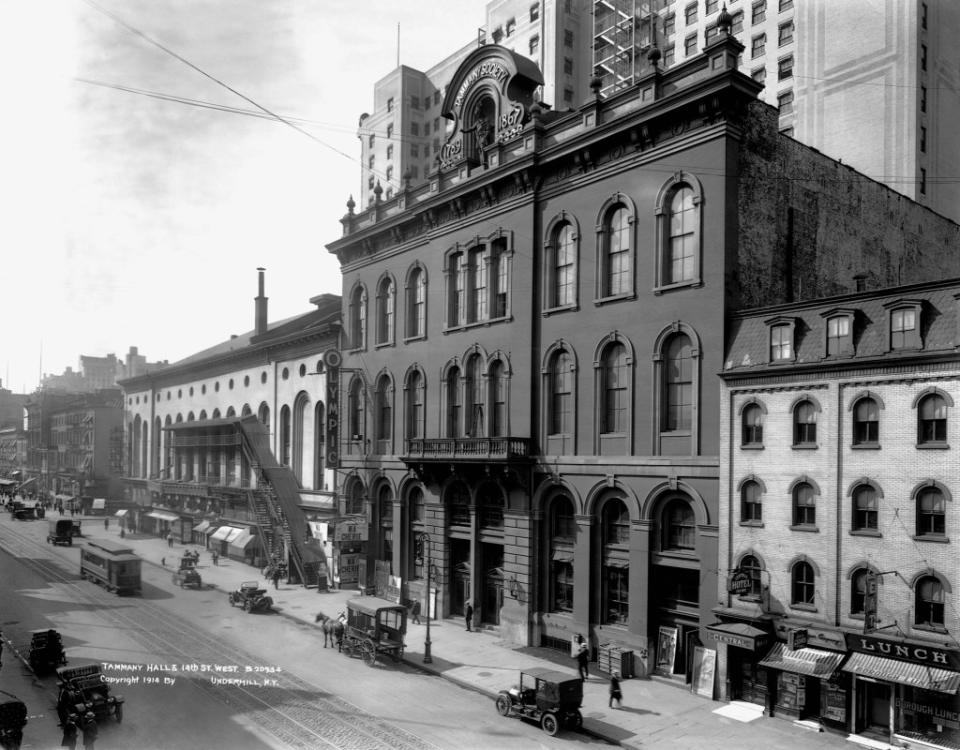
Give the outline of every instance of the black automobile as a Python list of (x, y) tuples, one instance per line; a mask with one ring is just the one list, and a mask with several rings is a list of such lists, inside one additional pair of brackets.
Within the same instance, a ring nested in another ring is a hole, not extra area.
[(521, 672), (519, 684), (508, 690), (501, 690), (496, 699), (496, 707), (499, 715), (523, 718), (537, 722), (548, 735), (553, 736), (561, 729), (576, 729), (582, 727), (582, 715), (580, 710), (583, 694), (582, 682), (578, 676), (557, 670), (533, 668)]
[(229, 593), (229, 602), (231, 606), (239, 606), (245, 611), (249, 613), (271, 611), (273, 604), (272, 598), (266, 595), (266, 589), (259, 588), (257, 581), (243, 582), (240, 587), (235, 591)]

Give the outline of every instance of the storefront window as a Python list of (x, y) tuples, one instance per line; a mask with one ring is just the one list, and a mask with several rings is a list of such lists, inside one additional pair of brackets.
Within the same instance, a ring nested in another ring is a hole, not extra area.
[(941, 747), (957, 747), (960, 743), (960, 712), (957, 705), (956, 696), (907, 686), (902, 686), (901, 697), (897, 699), (898, 724), (898, 734), (905, 735), (913, 739), (926, 741)]

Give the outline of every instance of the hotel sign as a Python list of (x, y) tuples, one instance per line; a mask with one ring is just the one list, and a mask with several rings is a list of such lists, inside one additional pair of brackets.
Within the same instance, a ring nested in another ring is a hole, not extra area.
[(899, 642), (856, 633), (845, 633), (846, 648), (851, 651), (897, 659), (923, 665), (960, 671), (960, 652), (935, 647), (931, 645), (907, 642)]
[(752, 586), (752, 581), (750, 575), (745, 571), (738, 569), (730, 576), (728, 583), (728, 593), (735, 595), (744, 595), (750, 593)]

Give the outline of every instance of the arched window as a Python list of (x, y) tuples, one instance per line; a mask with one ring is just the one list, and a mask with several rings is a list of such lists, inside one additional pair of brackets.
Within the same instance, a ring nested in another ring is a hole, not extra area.
[(502, 529), (505, 503), (503, 493), (494, 485), (486, 482), (479, 491), (477, 499), (480, 515), (480, 527), (488, 529)]
[(241, 417), (251, 416), (252, 410), (249, 404), (244, 404), (241, 410)]
[(386, 276), (379, 284), (377, 292), (377, 344), (388, 344), (393, 342), (394, 332), (395, 292), (393, 280)]
[(227, 410), (226, 415), (227, 418), (232, 418), (236, 416), (236, 412), (234, 407), (230, 406)]
[(445, 269), (447, 284), (448, 309), (447, 322), (447, 327), (454, 327), (466, 323), (466, 300), (465, 283), (466, 263), (465, 254), (462, 250), (448, 254), (447, 265)]
[(280, 461), (283, 466), (291, 466), (291, 411), (289, 406), (285, 405), (281, 408), (280, 417)]
[(757, 404), (750, 404), (743, 410), (742, 417), (742, 447), (750, 446), (754, 447), (763, 445), (763, 409)]
[(662, 516), (662, 549), (676, 551), (691, 551), (695, 549), (696, 541), (696, 525), (694, 512), (689, 502), (679, 497), (670, 501), (664, 508)]
[(815, 605), (815, 574), (812, 566), (808, 563), (804, 561), (799, 561), (792, 566), (791, 573), (791, 604), (798, 605)]
[(741, 487), (741, 523), (752, 523), (757, 524), (762, 523), (762, 490), (760, 484), (755, 481), (745, 481)]
[(918, 444), (934, 444), (945, 443), (947, 439), (947, 402), (940, 394), (931, 394), (926, 396), (919, 402), (917, 410), (918, 418)]
[(876, 489), (868, 484), (861, 484), (853, 491), (852, 524), (853, 530), (869, 530), (876, 531), (878, 527), (878, 515), (879, 503)]
[(425, 437), (424, 408), (424, 379), (419, 370), (412, 370), (408, 376), (406, 393), (407, 403), (407, 431), (406, 438), (411, 439), (417, 439)]
[(212, 413), (211, 415), (211, 419), (220, 419), (221, 417), (221, 413), (219, 408), (215, 408)]
[(812, 486), (806, 482), (798, 482), (793, 489), (793, 526), (817, 526), (817, 500)]
[(357, 285), (351, 294), (349, 306), (349, 335), (351, 348), (358, 349), (365, 347), (366, 341), (366, 314), (367, 300), (366, 289), (361, 285)]
[(877, 403), (873, 398), (867, 397), (857, 401), (853, 411), (853, 445), (874, 445), (879, 443), (879, 408)]
[(406, 335), (409, 339), (425, 336), (426, 332), (426, 274), (422, 268), (416, 267), (410, 272), (407, 290), (407, 330)]
[(945, 533), (946, 504), (943, 492), (937, 486), (929, 486), (919, 491), (916, 496), (916, 536), (921, 537), (943, 537)]
[(577, 271), (578, 235), (574, 225), (567, 221), (563, 221), (553, 229), (546, 249), (547, 263), (546, 303), (547, 309), (573, 306), (577, 301)]
[(318, 490), (326, 489), (325, 474), (326, 430), (324, 403), (318, 401), (314, 409), (314, 450), (313, 473), (313, 489)]
[(740, 560), (739, 570), (747, 574), (751, 583), (749, 591), (741, 595), (741, 598), (750, 599), (755, 599), (761, 597), (762, 585), (762, 574), (763, 568), (758, 558), (752, 555), (746, 555)]
[(915, 583), (915, 624), (940, 629), (944, 627), (945, 621), (944, 617), (945, 603), (944, 587), (940, 580), (933, 576), (923, 576)]
[(204, 421), (208, 419), (208, 417), (207, 413), (205, 409), (202, 409), (198, 417), (199, 421)]
[(600, 297), (611, 297), (630, 294), (633, 290), (632, 271), (631, 213), (625, 204), (617, 204), (609, 210), (604, 220), (601, 236), (601, 282)]
[(488, 281), (491, 261), (488, 247), (485, 243), (471, 249), (468, 254), (468, 266), (467, 270), (468, 284), (468, 307), (467, 322), (475, 322), (487, 320), (489, 316), (489, 296)]
[(424, 502), (424, 497), (422, 489), (418, 487), (414, 487), (410, 492), (408, 496), (409, 500), (410, 514), (411, 520), (415, 523), (422, 523), (425, 517)]
[(868, 582), (868, 578), (871, 572), (868, 568), (860, 568), (855, 571), (851, 577), (850, 602), (850, 614), (855, 615), (861, 615), (865, 614), (866, 597)]
[(388, 454), (390, 450), (390, 444), (392, 436), (393, 420), (392, 398), (393, 394), (392, 384), (388, 375), (384, 374), (377, 380), (376, 391), (376, 440), (378, 441), (377, 452), (382, 455)]
[[(291, 467), (294, 474), (302, 485), (305, 479), (304, 474), (306, 443), (307, 436), (306, 429), (309, 413), (310, 399), (306, 392), (301, 391), (295, 398), (292, 415), (291, 441), (292, 445), (291, 454)], [(306, 457), (306, 464), (309, 468), (309, 457)]]
[(671, 195), (669, 207), (669, 234), (665, 248), (664, 267), (664, 285), (690, 281), (695, 278), (697, 269), (697, 236), (699, 213), (694, 203), (693, 189), (686, 185), (679, 185)]
[(507, 396), (507, 385), (506, 368), (504, 362), (498, 359), (493, 362), (490, 368), (489, 383), (490, 422), (489, 427), (491, 437), (502, 437), (507, 435), (508, 425)]
[(560, 494), (552, 499), (549, 506), (550, 554), (549, 611), (556, 612), (573, 612), (573, 568), (575, 533), (575, 524), (573, 503), (566, 495)]
[(816, 410), (812, 402), (805, 400), (797, 404), (794, 408), (794, 446), (815, 446), (817, 441), (816, 426)]
[(482, 357), (478, 354), (474, 354), (467, 360), (465, 389), (467, 398), (467, 409), (465, 415), (466, 423), (464, 427), (464, 435), (471, 437), (485, 437), (485, 415), (484, 392), (483, 363)]
[(603, 382), (601, 422), (600, 432), (622, 434), (628, 432), (629, 404), (629, 368), (626, 348), (622, 343), (614, 342), (607, 346), (603, 354), (601, 375)]
[(358, 515), (364, 513), (364, 506), (365, 502), (364, 489), (362, 482), (356, 480), (351, 483), (350, 490), (347, 496), (347, 502), (346, 513), (349, 515)]
[(628, 551), (630, 527), (630, 519), (629, 512), (624, 502), (618, 498), (612, 498), (603, 503), (601, 514), (602, 553), (601, 619), (604, 623), (613, 624), (626, 623), (629, 611), (629, 564)]
[(691, 342), (686, 335), (679, 334), (670, 338), (665, 353), (664, 386), (663, 432), (690, 432), (692, 425), (693, 399), (693, 363)]
[(354, 378), (350, 386), (348, 393), (348, 423), (350, 438), (353, 441), (363, 441), (365, 433), (365, 403), (364, 384), (360, 378)]
[(470, 494), (468, 489), (463, 482), (456, 482), (447, 488), (446, 499), (449, 511), (450, 524), (456, 526), (470, 526), (471, 522), (470, 505)]
[(695, 284), (701, 280), (701, 213), (702, 191), (699, 181), (692, 174), (682, 173), (673, 177), (662, 187), (657, 199), (656, 209), (657, 237), (656, 287), (665, 287)]
[(393, 517), (393, 494), (390, 486), (385, 483), (379, 487), (377, 502), (377, 511), (378, 515), (380, 540), (379, 549), (379, 559), (388, 563), (392, 561)]
[(262, 402), (258, 408), (258, 419), (263, 425), (267, 427), (269, 432), (270, 424), (270, 408), (266, 402)]
[(462, 404), (460, 368), (453, 366), (448, 371), (445, 384), (447, 403), (446, 426), (446, 437), (460, 437)]
[(549, 400), (547, 405), (548, 411), (548, 434), (552, 435), (571, 434), (573, 430), (573, 387), (572, 356), (564, 349), (560, 349), (553, 355), (549, 368)]

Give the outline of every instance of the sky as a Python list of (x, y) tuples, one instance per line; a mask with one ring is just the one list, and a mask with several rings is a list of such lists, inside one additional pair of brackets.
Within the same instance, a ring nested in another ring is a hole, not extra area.
[[(314, 295), (341, 292), (338, 262), (324, 247), (339, 236), (347, 199), (360, 187), (359, 115), (373, 109), (373, 84), (396, 67), (398, 51), (400, 63), (425, 70), (471, 40), (484, 19), (484, 0), (401, 1), (373, 0), (61, 0), (56, 3), (10, 0), (0, 5), (0, 88), (4, 93), (0, 137), (0, 380), (15, 393), (32, 393), (42, 376), (79, 368), (79, 355), (125, 357), (132, 345), (151, 362), (177, 360), (253, 328), (258, 267), (264, 267), (271, 322), (309, 311)], [(256, 112), (257, 108), (238, 94), (298, 125), (306, 134), (278, 121), (170, 101), (170, 97)]]

